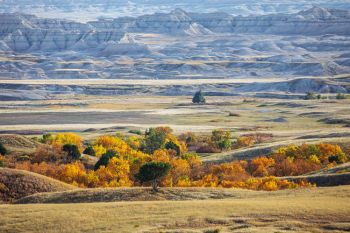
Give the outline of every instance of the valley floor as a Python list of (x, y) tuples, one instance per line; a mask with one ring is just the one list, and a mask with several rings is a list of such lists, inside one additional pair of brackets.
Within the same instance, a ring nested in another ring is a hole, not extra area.
[(212, 200), (166, 201), (147, 201), (100, 203), (54, 204), (0, 205), (0, 232), (117, 232), (346, 232), (350, 230), (350, 186), (337, 186), (339, 187), (317, 188), (272, 192), (234, 191), (241, 194), (239, 198), (230, 197), (226, 199)]

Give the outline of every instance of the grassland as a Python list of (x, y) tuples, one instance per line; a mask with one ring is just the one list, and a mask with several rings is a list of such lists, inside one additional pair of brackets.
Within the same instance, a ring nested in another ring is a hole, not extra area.
[[(340, 186), (338, 187), (280, 191), (271, 193), (235, 190), (230, 192), (235, 193), (238, 198), (232, 196), (224, 199), (214, 200), (166, 201), (139, 201), (129, 202), (62, 204), (37, 204), (15, 205), (1, 205), (0, 212), (0, 232), (130, 232), (346, 232), (350, 230), (350, 186)], [(205, 194), (206, 190), (200, 191)]]
[[(306, 133), (313, 133), (338, 130), (343, 131), (350, 114), (349, 100), (317, 100), (313, 101), (277, 99), (211, 96), (207, 98), (208, 105), (191, 105), (191, 97), (155, 97), (145, 96), (131, 97), (127, 96), (98, 98), (91, 96), (77, 96), (73, 99), (67, 96), (59, 100), (19, 101), (1, 101), (0, 106), (0, 130), (11, 130), (11, 126), (16, 130), (25, 129), (23, 130), (37, 129), (40, 124), (43, 129), (56, 130), (62, 130), (61, 123), (69, 130), (69, 125), (73, 126), (80, 123), (80, 128), (75, 126), (75, 130), (82, 130), (98, 125), (97, 129), (112, 127), (136, 127), (145, 128), (149, 125), (172, 125), (179, 131), (186, 131), (187, 126), (204, 127), (203, 131), (211, 131), (204, 126), (217, 127), (227, 127), (238, 133), (244, 133), (254, 131), (270, 131), (281, 137), (293, 134), (302, 136)], [(238, 113), (239, 117), (229, 116), (229, 112)], [(339, 119), (338, 124), (330, 124), (332, 119)]]
[[(262, 144), (255, 148), (258, 152), (260, 147), (267, 148), (273, 148), (277, 146), (295, 143), (325, 141), (346, 143), (350, 141), (349, 129), (350, 117), (350, 100), (309, 100), (257, 98), (234, 96), (207, 96), (207, 105), (192, 105), (190, 96), (180, 96), (176, 97), (166, 96), (105, 96), (101, 98), (94, 96), (61, 96), (61, 99), (53, 100), (23, 101), (1, 101), (0, 106), (0, 133), (23, 133), (31, 135), (40, 134), (50, 131), (73, 131), (80, 132), (86, 139), (102, 134), (119, 131), (126, 132), (132, 129), (144, 129), (161, 125), (167, 125), (171, 127), (178, 133), (192, 131), (202, 134), (208, 133), (214, 129), (219, 128), (230, 129), (234, 137), (244, 134), (259, 132), (273, 134), (273, 139), (266, 144)], [(227, 154), (218, 154), (206, 159), (216, 161), (218, 157), (225, 158)], [(231, 117), (229, 113), (234, 113)]]

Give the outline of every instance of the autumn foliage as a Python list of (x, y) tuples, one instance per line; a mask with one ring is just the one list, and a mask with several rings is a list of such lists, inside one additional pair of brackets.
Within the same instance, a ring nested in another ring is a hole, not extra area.
[[(103, 135), (89, 142), (88, 147), (93, 150), (99, 161), (93, 169), (88, 169), (81, 160), (73, 161), (65, 159), (68, 155), (62, 149), (63, 145), (70, 144), (75, 145), (82, 151), (84, 150), (83, 141), (81, 137), (72, 133), (52, 135), (45, 145), (39, 146), (30, 161), (16, 162), (15, 168), (35, 172), (81, 187), (126, 187), (143, 185), (137, 177), (141, 167), (146, 164), (159, 163), (169, 164), (170, 170), (156, 182), (161, 186), (172, 187), (209, 187), (242, 188), (256, 190), (266, 190), (270, 191), (282, 189), (310, 186), (309, 182), (303, 181), (297, 184), (276, 177), (300, 175), (348, 161), (348, 157), (338, 145), (322, 143), (316, 144), (291, 145), (279, 148), (269, 156), (261, 156), (248, 161), (239, 161), (217, 164), (203, 164), (196, 153), (188, 152), (187, 143), (195, 143), (194, 136), (189, 133), (182, 135), (179, 140), (168, 127), (159, 127), (148, 130), (146, 134), (137, 136)], [(230, 139), (230, 134), (225, 131), (216, 131), (209, 140), (223, 150)], [(153, 140), (160, 140), (155, 144), (149, 145)]]

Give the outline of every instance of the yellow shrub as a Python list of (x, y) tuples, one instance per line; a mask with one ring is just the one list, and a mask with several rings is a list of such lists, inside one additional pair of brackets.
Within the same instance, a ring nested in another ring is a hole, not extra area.
[(106, 148), (105, 148), (101, 145), (98, 144), (93, 146), (93, 150), (95, 151), (95, 155), (98, 157), (99, 157), (107, 152)]
[(264, 182), (262, 186), (262, 189), (268, 191), (273, 191), (278, 190), (278, 186), (276, 181), (274, 180), (271, 180)]
[(310, 161), (316, 164), (321, 164), (321, 162), (317, 156), (316, 155), (312, 155), (309, 157), (309, 161)]
[(74, 133), (57, 133), (53, 138), (51, 142), (51, 144), (60, 146), (61, 147), (66, 144), (73, 144), (77, 146), (78, 146), (79, 150), (82, 150), (82, 145), (83, 139), (78, 135)]
[(191, 179), (190, 181), (189, 177), (184, 176), (186, 177), (181, 177), (179, 178), (176, 186), (181, 187), (190, 187), (191, 185)]

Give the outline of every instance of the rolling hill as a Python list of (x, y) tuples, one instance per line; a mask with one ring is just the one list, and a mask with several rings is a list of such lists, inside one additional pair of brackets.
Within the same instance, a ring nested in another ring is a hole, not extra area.
[(0, 168), (0, 202), (10, 202), (17, 199), (36, 193), (41, 192), (48, 192), (63, 191), (75, 189), (75, 187), (67, 184), (45, 176), (30, 172), (26, 171), (19, 170), (6, 168)]

